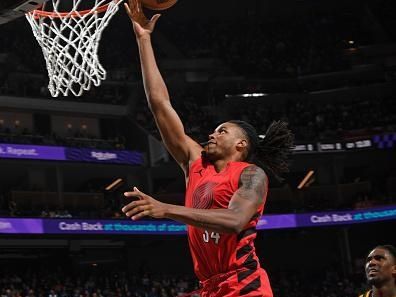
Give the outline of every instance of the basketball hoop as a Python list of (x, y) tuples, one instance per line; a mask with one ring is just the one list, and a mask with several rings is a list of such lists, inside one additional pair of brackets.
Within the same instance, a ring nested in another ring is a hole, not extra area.
[(99, 86), (102, 81), (106, 79), (106, 71), (100, 63), (97, 55), (99, 43), (103, 30), (108, 24), (113, 15), (118, 11), (120, 0), (91, 0), (94, 4), (91, 8), (82, 10), (82, 1), (86, 6), (87, 0), (68, 0), (72, 5), (72, 10), (65, 12), (59, 11), (59, 4), (62, 0), (48, 0), (40, 10), (36, 9), (26, 14), (26, 17), (32, 28), (34, 35), (42, 49), (45, 60), (49, 78), (48, 88), (52, 96), (56, 98), (60, 94), (67, 96), (70, 92), (76, 96), (81, 96), (84, 91), (89, 91), (92, 85)]

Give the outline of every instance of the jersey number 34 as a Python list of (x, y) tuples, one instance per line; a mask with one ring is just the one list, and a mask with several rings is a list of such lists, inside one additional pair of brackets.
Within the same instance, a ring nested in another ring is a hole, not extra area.
[(208, 243), (211, 238), (215, 243), (215, 244), (219, 244), (218, 243), (220, 239), (220, 235), (219, 233), (211, 232), (209, 237), (209, 233), (206, 229), (205, 232), (203, 234), (203, 238), (204, 242)]

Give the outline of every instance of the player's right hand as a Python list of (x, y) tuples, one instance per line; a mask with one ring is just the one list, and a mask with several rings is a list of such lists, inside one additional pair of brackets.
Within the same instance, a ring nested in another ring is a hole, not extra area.
[(124, 6), (128, 15), (132, 21), (134, 30), (137, 38), (145, 37), (145, 35), (149, 35), (153, 32), (155, 25), (157, 21), (161, 15), (156, 13), (149, 21), (144, 14), (140, 0), (128, 0), (128, 4), (124, 2)]
[(124, 192), (124, 197), (139, 198), (139, 200), (133, 201), (126, 205), (122, 208), (122, 212), (128, 217), (129, 217), (133, 220), (137, 220), (145, 216), (149, 216), (153, 218), (165, 218), (165, 216), (168, 211), (169, 204), (163, 203), (144, 193), (135, 187), (134, 186), (133, 191)]

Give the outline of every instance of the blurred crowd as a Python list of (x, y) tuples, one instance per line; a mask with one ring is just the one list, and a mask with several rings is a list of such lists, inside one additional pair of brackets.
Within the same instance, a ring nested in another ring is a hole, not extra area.
[(31, 131), (27, 128), (22, 128), (18, 131), (12, 130), (8, 128), (3, 128), (0, 123), (0, 143), (23, 144), (46, 145), (77, 147), (81, 147), (103, 149), (125, 149), (125, 138), (121, 135), (111, 138), (103, 139), (97, 136), (88, 134), (82, 129), (68, 136), (63, 136), (58, 135), (54, 132), (44, 135), (41, 133)]
[(348, 277), (344, 277), (338, 272), (328, 268), (327, 271), (318, 273), (308, 272), (304, 275), (298, 275), (294, 273), (285, 273), (275, 274), (272, 276), (274, 287), (273, 285), (274, 295), (275, 296), (306, 297), (337, 297), (341, 296), (346, 297), (355, 297), (367, 291), (367, 286), (363, 280), (362, 273), (349, 275)]
[[(199, 94), (195, 94), (191, 90), (179, 91), (173, 97), (173, 104), (184, 124), (187, 134), (199, 142), (206, 141), (209, 135), (222, 120), (239, 119), (244, 120), (255, 126), (259, 134), (264, 134), (270, 123), (275, 120), (283, 120), (289, 123), (297, 142), (339, 140), (362, 136), (369, 136), (386, 132), (396, 132), (396, 107), (393, 96), (364, 99), (356, 98), (334, 103), (330, 101), (318, 102), (311, 100), (294, 100), (280, 101), (275, 104), (267, 104), (263, 98), (252, 99), (226, 100), (217, 105), (204, 105)], [(55, 145), (98, 148), (103, 149), (124, 149), (126, 145), (125, 135), (116, 135), (104, 139), (99, 136), (89, 135), (83, 128), (63, 137), (54, 133), (46, 135), (21, 127), (16, 131), (3, 127), (0, 122), (0, 142), (7, 143), (19, 143), (43, 145)], [(144, 99), (140, 99), (133, 116), (133, 120), (151, 134), (160, 139), (156, 125)]]
[(378, 0), (374, 1), (370, 1), (366, 4), (370, 10), (384, 29), (389, 38), (396, 41), (396, 33), (394, 29), (396, 25), (396, 20), (394, 16), (396, 9), (393, 2), (388, 0)]
[[(205, 102), (205, 98), (200, 92), (200, 87), (198, 86), (179, 90), (171, 95), (172, 104), (183, 122), (186, 134), (199, 141), (206, 141), (208, 132), (215, 128), (216, 110), (214, 106)], [(161, 138), (152, 114), (147, 106), (146, 99), (140, 99), (136, 106), (135, 121), (148, 132), (159, 139)]]
[(111, 139), (101, 139), (94, 137), (60, 137), (53, 133), (49, 135), (30, 134), (30, 133), (20, 135), (18, 134), (11, 134), (5, 133), (0, 135), (0, 143), (25, 144), (48, 145), (52, 145), (74, 147), (96, 148), (99, 149), (125, 149), (125, 142), (122, 136)]
[(394, 96), (382, 98), (373, 98), (369, 100), (364, 100), (357, 98), (336, 103), (332, 102), (315, 102), (311, 100), (289, 100), (281, 104), (258, 104), (251, 100), (248, 104), (240, 104), (239, 110), (235, 109), (231, 110), (231, 117), (240, 118), (249, 122), (256, 127), (259, 133), (265, 134), (266, 129), (273, 120), (283, 120), (287, 122), (295, 135), (297, 141), (341, 140), (350, 137), (362, 135), (367, 136), (380, 132), (391, 132), (396, 131), (396, 104), (394, 104)]
[[(115, 272), (111, 273), (107, 271), (100, 274), (90, 273), (67, 274), (59, 271), (48, 273), (32, 271), (21, 274), (15, 274), (3, 273), (0, 277), (0, 297), (7, 297), (179, 297), (199, 289), (199, 283), (191, 276), (173, 276), (144, 273), (138, 274), (131, 274), (123, 272)], [(357, 276), (343, 277), (339, 273), (330, 270), (325, 273), (314, 274), (288, 273), (270, 274), (270, 279), (275, 296), (302, 297), (355, 297), (367, 290), (367, 285), (365, 285), (361, 273)], [(199, 293), (194, 293), (188, 297), (199, 297)]]
[[(318, 102), (311, 100), (295, 100), (280, 101), (275, 104), (265, 102), (265, 98), (242, 99), (236, 100), (225, 100), (216, 107), (208, 105), (203, 106), (199, 97), (192, 94), (185, 96), (181, 93), (173, 97), (173, 104), (184, 124), (187, 134), (199, 141), (205, 141), (221, 120), (240, 119), (248, 122), (255, 126), (259, 134), (264, 134), (270, 123), (275, 120), (283, 120), (287, 122), (295, 135), (297, 142), (347, 139), (357, 136), (368, 136), (379, 133), (396, 131), (396, 107), (393, 96), (368, 99), (364, 100), (357, 98), (335, 103), (330, 101)], [(146, 103), (142, 101), (139, 105), (136, 118), (137, 122), (155, 136), (160, 137), (150, 112), (146, 106)]]
[[(221, 121), (233, 119), (245, 120), (255, 126), (259, 134), (264, 134), (270, 123), (275, 120), (283, 120), (289, 123), (297, 142), (336, 140), (345, 140), (355, 137), (372, 135), (396, 131), (396, 107), (393, 96), (364, 99), (356, 98), (334, 103), (330, 101), (318, 102), (311, 100), (295, 100), (280, 101), (275, 104), (267, 104), (263, 98), (231, 100), (226, 99), (217, 106), (203, 103), (199, 94), (195, 94), (191, 89), (178, 91), (172, 98), (172, 103), (184, 124), (186, 133), (199, 142), (206, 141), (209, 135)], [(17, 130), (4, 127), (0, 124), (0, 142), (7, 143), (72, 146), (77, 147), (87, 147), (105, 149), (123, 149), (127, 146), (125, 136), (120, 134), (104, 139), (97, 135), (89, 135), (85, 130), (81, 129), (63, 137), (54, 133), (44, 135), (26, 128), (21, 127)], [(132, 119), (149, 133), (160, 139), (159, 133), (152, 115), (147, 106), (145, 99), (140, 99)]]
[[(271, 19), (255, 17), (234, 20), (220, 19), (209, 19), (203, 22), (163, 18), (158, 25), (157, 31), (173, 46), (156, 46), (156, 54), (159, 60), (176, 56), (172, 49), (181, 52), (181, 59), (211, 58), (221, 60), (229, 70), (228, 75), (241, 75), (248, 78), (257, 77), (264, 79), (298, 77), (304, 75), (331, 72), (348, 69), (350, 65), (345, 56), (344, 50), (353, 46), (371, 43), (370, 34), (360, 26), (362, 15), (361, 11), (342, 12), (334, 10), (326, 12), (309, 12), (303, 17), (296, 15), (291, 17)], [(0, 53), (0, 95), (24, 96), (49, 98), (46, 82), (47, 72), (41, 50), (25, 20), (21, 19), (1, 27), (0, 42), (2, 46)], [(131, 26), (123, 11), (113, 19), (104, 31), (99, 50), (100, 60), (109, 74), (107, 80), (101, 88), (94, 88), (80, 97), (71, 97), (67, 99), (89, 102), (100, 102), (112, 104), (125, 104), (129, 96), (128, 83), (140, 81), (140, 69), (137, 50)]]
[(49, 274), (44, 272), (40, 273), (34, 271), (21, 275), (10, 275), (6, 273), (0, 276), (0, 296), (3, 297), (174, 297), (181, 296), (185, 293), (197, 289), (197, 283), (190, 278), (182, 276), (167, 276), (163, 275), (153, 276), (146, 274), (139, 275), (135, 274), (129, 274), (117, 272), (113, 273), (104, 272), (99, 275), (90, 274), (70, 275), (60, 271)]
[(348, 68), (349, 65), (343, 54), (343, 50), (347, 48), (349, 39), (361, 37), (356, 35), (355, 29), (357, 20), (345, 17), (338, 15), (315, 15), (302, 17), (298, 16), (285, 19), (268, 20), (257, 17), (228, 21), (216, 19), (205, 22), (197, 22), (192, 20), (186, 24), (186, 20), (166, 23), (164, 30), (188, 58), (216, 58), (224, 61), (226, 65), (230, 67), (233, 73), (247, 77), (280, 78), (296, 77), (302, 75), (336, 71)]

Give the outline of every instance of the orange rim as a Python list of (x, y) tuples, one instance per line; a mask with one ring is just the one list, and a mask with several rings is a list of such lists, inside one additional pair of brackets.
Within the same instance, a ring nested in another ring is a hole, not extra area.
[[(94, 10), (90, 9), (80, 11), (60, 12), (50, 12), (37, 9), (30, 12), (28, 13), (33, 15), (35, 19), (38, 19), (42, 17), (63, 18), (74, 17), (78, 17), (89, 14), (97, 13), (101, 13), (107, 10), (108, 6), (109, 6), (110, 2), (101, 6), (100, 6)], [(112, 0), (112, 2), (119, 2), (116, 0)]]

